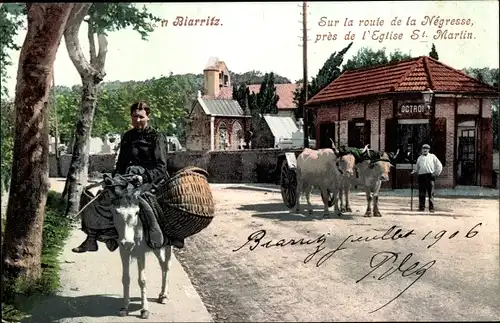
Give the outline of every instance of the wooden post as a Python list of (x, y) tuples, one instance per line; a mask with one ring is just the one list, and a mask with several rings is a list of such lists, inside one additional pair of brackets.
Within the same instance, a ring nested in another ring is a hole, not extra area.
[[(307, 43), (308, 39), (307, 38), (307, 2), (303, 0), (303, 19), (302, 23), (303, 27), (303, 85), (305, 96), (305, 103), (308, 99), (308, 80), (307, 57)], [(303, 132), (304, 148), (309, 148), (309, 142), (308, 115), (306, 107), (304, 105), (303, 110)]]

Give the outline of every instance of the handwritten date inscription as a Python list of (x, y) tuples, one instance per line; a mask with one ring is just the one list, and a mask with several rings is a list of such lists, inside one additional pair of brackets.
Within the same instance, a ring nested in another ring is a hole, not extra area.
[[(326, 252), (323, 252), (326, 248), (325, 244), (330, 233), (323, 234), (316, 238), (284, 239), (275, 240), (269, 239), (264, 240), (267, 234), (266, 230), (262, 229), (254, 232), (249, 235), (246, 242), (232, 251), (236, 252), (246, 247), (251, 251), (255, 251), (257, 247), (267, 248), (279, 248), (293, 246), (314, 246), (314, 250), (307, 255), (303, 261), (306, 264), (318, 257), (315, 266), (320, 267), (335, 254), (339, 251), (345, 250), (352, 244), (361, 242), (365, 243), (369, 243), (373, 241), (395, 241), (401, 239), (407, 239), (418, 234), (413, 230), (404, 230), (394, 225), (387, 230), (384, 234), (371, 236), (360, 236), (348, 235), (337, 247)], [(370, 276), (375, 279), (381, 281), (397, 273), (401, 274), (401, 277), (416, 278), (404, 289), (388, 302), (370, 313), (378, 311), (391, 303), (398, 298), (424, 276), (423, 275), (436, 263), (436, 259), (425, 263), (410, 261), (414, 254), (410, 253), (403, 257), (400, 252), (387, 251), (383, 251), (375, 254), (371, 257), (369, 265), (371, 270), (361, 278), (356, 280), (356, 284), (361, 282)], [(427, 250), (432, 247), (446, 236), (447, 230), (442, 230), (436, 233), (429, 231), (421, 238), (421, 241), (435, 240), (427, 246)], [(468, 239), (475, 237), (479, 232), (475, 229), (482, 225), (482, 223), (477, 223), (463, 236)], [(460, 234), (460, 231), (456, 231), (448, 235), (448, 240), (453, 239)], [(402, 259), (399, 263), (398, 259)]]

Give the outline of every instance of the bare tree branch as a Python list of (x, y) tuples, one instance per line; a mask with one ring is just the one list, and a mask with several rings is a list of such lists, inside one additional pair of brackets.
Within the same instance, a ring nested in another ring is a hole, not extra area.
[(104, 34), (98, 34), (98, 38), (99, 52), (94, 67), (103, 74), (102, 77), (104, 78), (105, 74), (104, 69), (108, 46), (107, 36)]
[(88, 11), (92, 5), (92, 3), (79, 3), (75, 4), (73, 9), (68, 20), (64, 34), (66, 45), (70, 58), (78, 71), (81, 77), (85, 76), (83, 75), (95, 74), (95, 71), (86, 59), (84, 55), (80, 44), (78, 35), (81, 24)]
[(95, 66), (97, 56), (96, 50), (94, 33), (94, 29), (90, 23), (88, 23), (88, 36), (89, 44), (90, 60), (90, 64), (93, 66)]

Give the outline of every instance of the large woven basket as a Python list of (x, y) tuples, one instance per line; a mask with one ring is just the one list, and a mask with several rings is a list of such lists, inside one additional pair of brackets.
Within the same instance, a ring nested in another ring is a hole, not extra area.
[(214, 216), (214, 202), (212, 194), (207, 178), (208, 174), (205, 170), (195, 167), (186, 167), (177, 172), (158, 188), (157, 193), (158, 202), (163, 211), (163, 216), (158, 219), (163, 232), (168, 236), (181, 239), (191, 236), (199, 232), (208, 226), (211, 222)]

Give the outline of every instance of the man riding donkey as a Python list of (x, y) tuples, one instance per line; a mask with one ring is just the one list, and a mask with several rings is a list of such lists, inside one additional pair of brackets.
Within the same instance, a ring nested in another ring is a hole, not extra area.
[[(123, 134), (118, 157), (113, 175), (132, 175), (131, 181), (138, 186), (148, 183), (155, 184), (169, 177), (166, 167), (166, 162), (161, 151), (161, 145), (158, 132), (148, 124), (150, 112), (150, 109), (146, 103), (142, 102), (136, 102), (130, 108), (130, 115), (133, 128)], [(97, 240), (105, 242), (109, 250), (113, 251), (118, 248), (117, 235), (112, 216), (106, 209), (113, 203), (105, 193), (98, 197), (100, 203), (93, 203), (93, 207), (89, 208), (82, 213), (82, 229), (87, 235), (86, 240), (79, 246), (71, 250), (77, 253), (89, 252), (94, 252), (98, 250)], [(181, 239), (166, 237), (170, 241), (166, 243), (181, 248), (184, 246), (184, 241)], [(150, 230), (150, 239), (154, 239), (154, 230)]]

